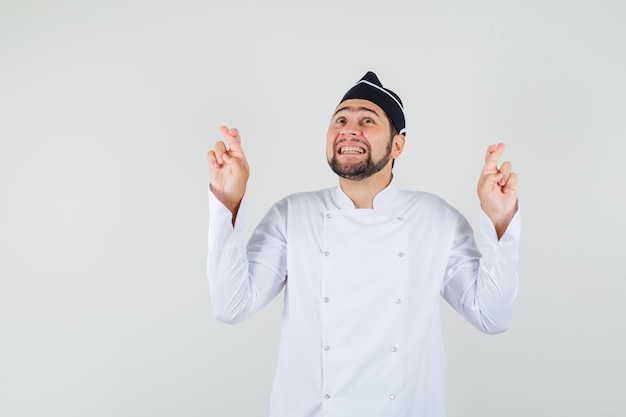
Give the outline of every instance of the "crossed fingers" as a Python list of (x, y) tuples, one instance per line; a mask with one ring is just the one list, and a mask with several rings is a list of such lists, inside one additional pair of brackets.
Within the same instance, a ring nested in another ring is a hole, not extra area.
[(498, 167), (499, 159), (506, 146), (502, 143), (489, 146), (485, 158), (485, 165), (481, 174), (482, 184), (490, 189), (492, 184), (497, 184), (503, 193), (505, 193), (516, 190), (517, 182), (517, 175), (513, 172), (511, 163), (508, 161), (503, 162), (499, 168)]

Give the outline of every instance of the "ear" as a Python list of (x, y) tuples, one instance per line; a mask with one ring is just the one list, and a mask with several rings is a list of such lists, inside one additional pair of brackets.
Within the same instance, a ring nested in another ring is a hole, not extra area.
[(401, 154), (403, 150), (405, 143), (405, 136), (400, 134), (396, 134), (392, 140), (392, 151), (391, 155), (393, 159), (397, 159)]

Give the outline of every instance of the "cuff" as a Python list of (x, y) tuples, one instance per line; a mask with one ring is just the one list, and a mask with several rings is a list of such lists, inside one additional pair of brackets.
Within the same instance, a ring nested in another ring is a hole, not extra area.
[(494, 226), (491, 220), (483, 210), (481, 210), (480, 217), (480, 226), (482, 241), (481, 249), (483, 261), (488, 265), (493, 265), (497, 257), (503, 257), (517, 263), (519, 255), (519, 242), (521, 230), (521, 217), (519, 201), (515, 213), (505, 232), (499, 240)]
[(209, 215), (209, 251), (223, 250), (227, 247), (233, 245), (238, 246), (244, 249), (244, 236), (245, 220), (247, 213), (247, 200), (245, 194), (239, 208), (234, 226), (232, 223), (232, 213), (225, 205), (216, 198), (209, 185), (208, 189)]

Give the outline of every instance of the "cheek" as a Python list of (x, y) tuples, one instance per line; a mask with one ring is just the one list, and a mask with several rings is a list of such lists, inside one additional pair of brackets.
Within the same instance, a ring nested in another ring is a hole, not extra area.
[(326, 153), (332, 155), (335, 141), (335, 135), (329, 130), (327, 134), (326, 141)]
[(332, 146), (328, 145), (326, 147), (326, 153), (327, 159), (332, 159), (334, 155), (334, 150)]

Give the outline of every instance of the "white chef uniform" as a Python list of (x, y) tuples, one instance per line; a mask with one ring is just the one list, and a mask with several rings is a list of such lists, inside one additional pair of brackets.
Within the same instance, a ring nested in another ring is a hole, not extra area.
[(444, 417), (444, 358), (439, 303), (442, 296), (473, 325), (487, 333), (499, 333), (508, 328), (517, 287), (518, 255), (520, 220), (517, 212), (503, 237), (498, 242), (493, 223), (481, 212), (482, 254), (476, 248), (472, 230), (464, 217), (440, 198), (429, 193), (399, 190), (393, 182), (375, 197), (372, 209), (356, 209), (340, 187), (292, 195), (275, 204), (253, 233), (246, 248), (243, 227), (247, 203), (245, 197), (233, 228), (229, 210), (210, 193), (209, 248), (207, 268), (213, 309), (219, 320), (232, 323), (246, 319), (267, 304), (284, 288), (284, 309), (279, 356), (270, 407), (270, 417)]

